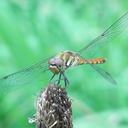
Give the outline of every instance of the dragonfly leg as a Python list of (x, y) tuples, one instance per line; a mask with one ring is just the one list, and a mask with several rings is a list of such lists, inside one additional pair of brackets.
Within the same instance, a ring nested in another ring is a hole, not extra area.
[(65, 85), (66, 88), (69, 84), (69, 82), (65, 74), (64, 73), (63, 71), (62, 73), (64, 79)]
[(49, 70), (50, 69), (46, 69), (42, 72), (44, 73), (44, 72)]
[[(55, 83), (57, 81), (58, 81), (57, 85), (61, 84), (60, 83), (60, 80), (62, 80), (61, 77), (62, 74), (60, 72), (59, 79), (52, 82)], [(50, 82), (51, 84), (52, 79), (54, 78), (55, 74), (51, 77), (49, 84)]]
[[(65, 85), (65, 89), (69, 84), (69, 82), (65, 74), (63, 73), (65, 72), (60, 72), (59, 79), (52, 82), (54, 82), (54, 83), (58, 81), (57, 85), (59, 85), (61, 80), (64, 80)], [(55, 74), (51, 77), (50, 82), (51, 82), (55, 75)], [(60, 77), (63, 75), (63, 78)]]
[(60, 83), (61, 77), (61, 73), (60, 73), (57, 85), (61, 84)]
[(54, 78), (55, 74), (51, 77), (49, 84), (50, 82), (51, 84), (52, 79)]

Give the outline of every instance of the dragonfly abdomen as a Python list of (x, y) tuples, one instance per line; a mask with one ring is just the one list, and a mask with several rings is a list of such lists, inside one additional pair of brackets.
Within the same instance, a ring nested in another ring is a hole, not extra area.
[(88, 63), (95, 64), (101, 64), (106, 62), (106, 59), (104, 58), (98, 58), (94, 59), (90, 59), (86, 61), (85, 59), (85, 64), (90, 64)]

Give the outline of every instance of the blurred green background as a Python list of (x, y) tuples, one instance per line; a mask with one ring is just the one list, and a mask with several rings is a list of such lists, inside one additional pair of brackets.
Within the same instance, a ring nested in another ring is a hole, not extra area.
[[(92, 0), (33, 0), (0, 0), (0, 77), (7, 75), (27, 67), (36, 62), (42, 59), (64, 50), (70, 50), (76, 52), (98, 36), (127, 11), (128, 11), (128, 6), (127, 1), (111, 0), (98, 0), (100, 1)], [(69, 97), (74, 100), (72, 105), (73, 111), (73, 120), (74, 128), (128, 128), (128, 87), (127, 83), (128, 79), (128, 61), (127, 57), (128, 53), (128, 35), (127, 37), (128, 30), (125, 30), (122, 34), (99, 51), (95, 57), (102, 57), (107, 58), (108, 61), (104, 64), (99, 66), (110, 73), (117, 82), (118, 86), (115, 86), (105, 80), (93, 69), (89, 66), (84, 65), (72, 69), (66, 72), (66, 74), (70, 82), (70, 85), (67, 90)], [(34, 128), (35, 124), (28, 124), (28, 117), (32, 117), (35, 112), (34, 101), (36, 101), (36, 96), (33, 94), (38, 94), (39, 90), (47, 85), (47, 82), (36, 84), (24, 87), (4, 95), (0, 95), (0, 128)]]

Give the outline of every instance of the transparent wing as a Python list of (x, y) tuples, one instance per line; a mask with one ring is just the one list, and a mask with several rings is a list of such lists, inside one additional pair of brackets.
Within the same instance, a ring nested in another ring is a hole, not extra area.
[(83, 55), (87, 60), (89, 56), (90, 57), (94, 55), (98, 50), (109, 42), (119, 35), (124, 29), (128, 27), (128, 12), (126, 13), (112, 25), (103, 33), (98, 37), (82, 49), (77, 53)]
[(109, 73), (105, 71), (97, 66), (95, 65), (97, 64), (93, 64), (91, 63), (86, 59), (84, 59), (87, 63), (95, 69), (102, 77), (111, 83), (115, 85), (118, 84), (116, 82)]
[(105, 71), (97, 66), (93, 64), (89, 64), (102, 76), (104, 77), (102, 78), (104, 78), (111, 83), (115, 85), (118, 84), (116, 82), (109, 73)]
[(50, 58), (51, 58), (54, 56), (50, 57), (40, 61), (33, 65), (28, 68), (24, 69), (9, 75), (4, 77), (0, 79), (0, 94), (6, 93), (18, 88), (19, 88), (32, 82), (38, 77), (46, 71), (48, 70), (48, 64), (47, 64)]

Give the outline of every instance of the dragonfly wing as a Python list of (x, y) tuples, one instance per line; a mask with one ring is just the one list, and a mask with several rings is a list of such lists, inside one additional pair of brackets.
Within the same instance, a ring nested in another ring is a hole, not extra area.
[(109, 73), (105, 71), (97, 66), (93, 64), (89, 64), (102, 76), (104, 77), (102, 78), (104, 78), (111, 83), (115, 85), (118, 84), (116, 82)]
[(112, 25), (103, 33), (101, 35), (91, 42), (77, 53), (83, 55), (84, 53), (84, 58), (85, 56), (87, 60), (89, 56), (90, 57), (94, 55), (98, 50), (112, 40), (119, 35), (122, 31), (128, 27), (128, 12), (126, 13)]
[(43, 60), (42, 60), (33, 65), (28, 68), (22, 70), (12, 74), (4, 77), (0, 79), (0, 94), (6, 93), (18, 88), (19, 88), (32, 82), (38, 77), (46, 71), (48, 70), (48, 61), (51, 57), (48, 58)]

